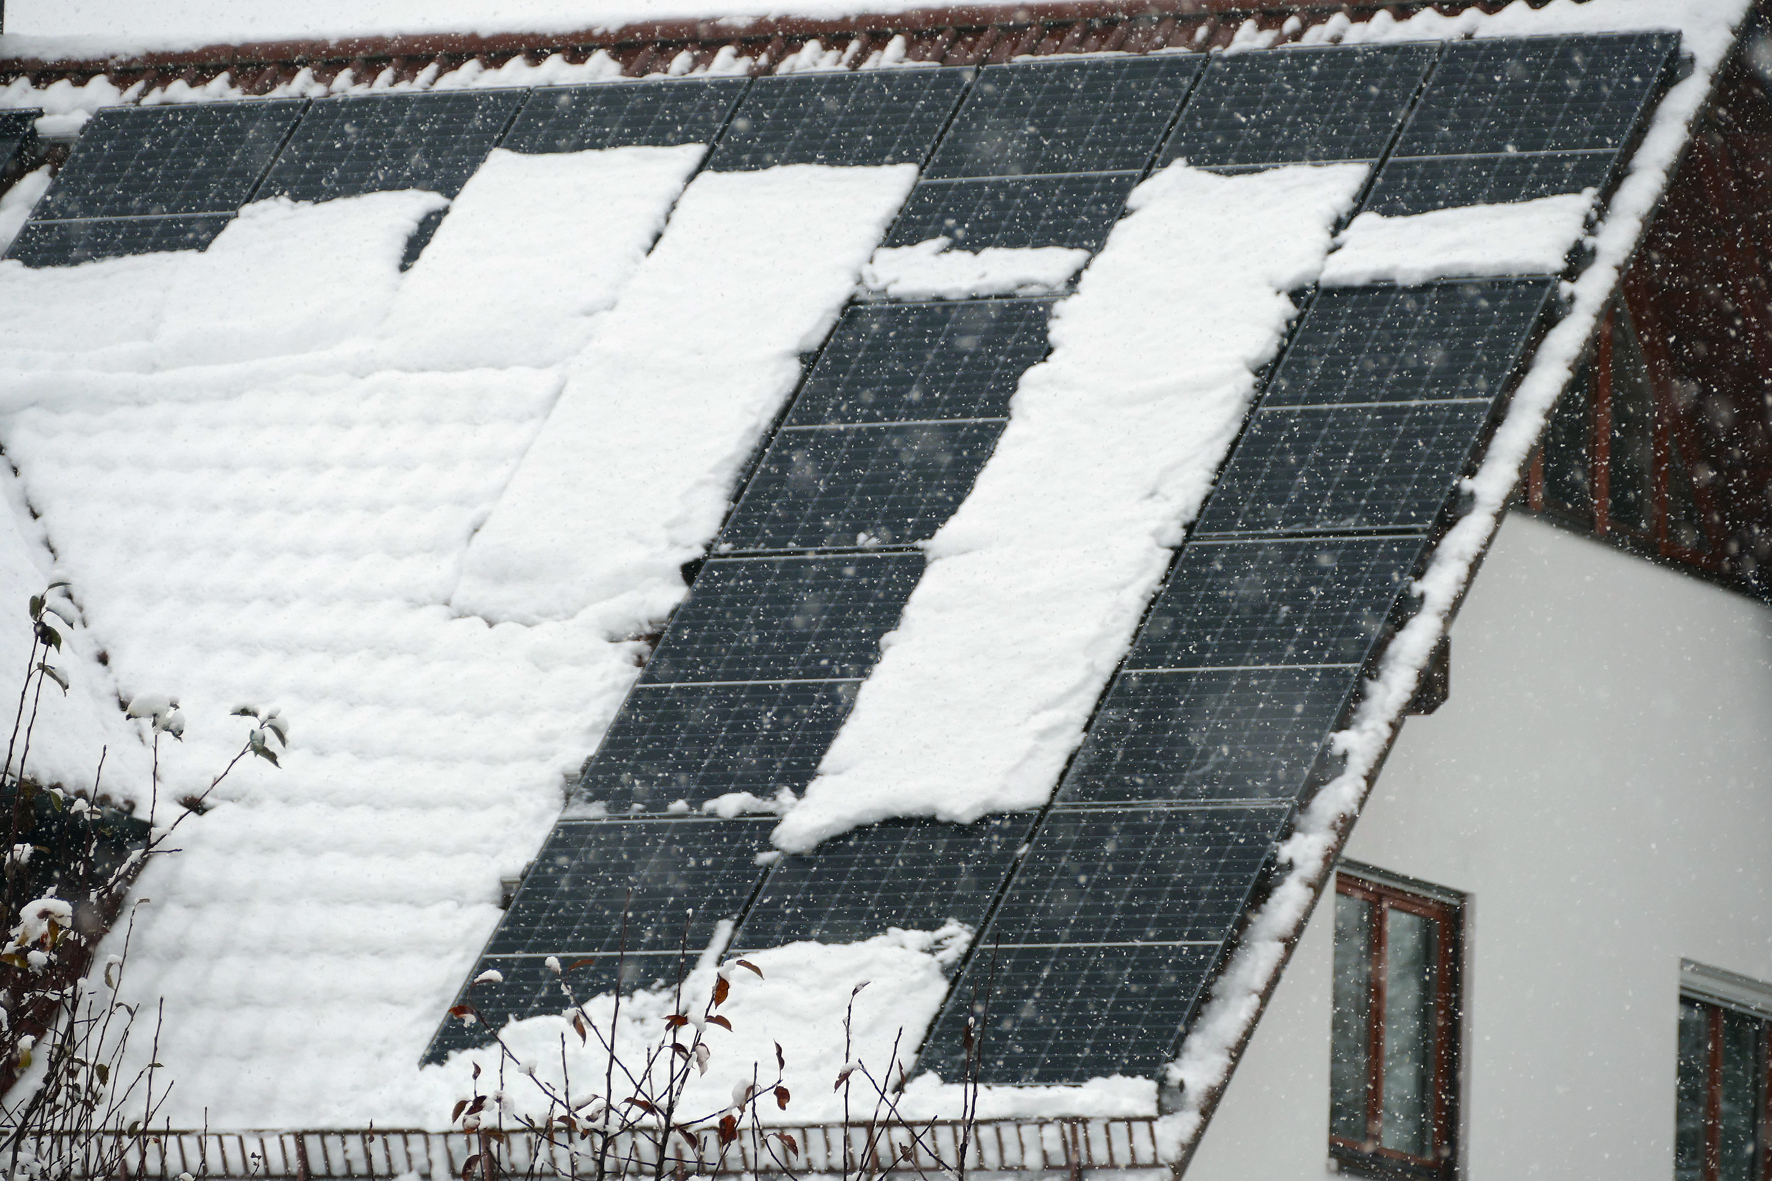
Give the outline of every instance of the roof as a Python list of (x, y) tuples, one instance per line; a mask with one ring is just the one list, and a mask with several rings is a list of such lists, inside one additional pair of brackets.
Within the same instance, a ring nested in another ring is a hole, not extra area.
[[(257, 103), (219, 73), (82, 121), (81, 102), (151, 96), (140, 61), (16, 80), (6, 97), (85, 128), (54, 183), (14, 188), (37, 203), (0, 269), (1, 440), (82, 609), (97, 727), (105, 692), (179, 691), (192, 721), (171, 782), (200, 785), (232, 747), (223, 717), (241, 699), (279, 704), (296, 724), (284, 768), (252, 768), (142, 879), (129, 991), (168, 999), (159, 1053), (179, 1082), (170, 1117), (191, 1127), (434, 1126), (464, 1086), (477, 1030), (438, 1021), (472, 974), (498, 973), (470, 995), (524, 1055), (551, 1055), (565, 1027), (549, 958), (572, 959), (584, 994), (670, 975), (687, 941), (703, 988), (722, 952), (743, 950), (766, 974), (736, 990), (734, 1064), (790, 1046), (803, 1120), (844, 1056), (834, 1023), (860, 979), (857, 1044), (881, 1057), (903, 1029), (946, 1079), (982, 975), (1007, 1026), (986, 1044), (987, 1112), (1150, 1115), (1166, 1082), (1165, 1152), (1186, 1156), (1302, 924), (1476, 562), (1667, 183), (1745, 6), (1592, 4), (1232, 24), (1145, 11), (1033, 21), (947, 38), (937, 60), (1101, 46), (1057, 61), (893, 70), (893, 22), (853, 52), (765, 45), (773, 75), (749, 79), (746, 33), (688, 51), (681, 82), (523, 89), (615, 74), (613, 55), (391, 73), (355, 97), (277, 72)], [(1266, 53), (1126, 52), (1167, 46), (1288, 39), (1341, 47)], [(672, 1000), (642, 991), (619, 1018), (638, 1037)], [(906, 1110), (943, 1111), (952, 1087), (913, 1081)], [(500, 879), (524, 878), (503, 912)]]

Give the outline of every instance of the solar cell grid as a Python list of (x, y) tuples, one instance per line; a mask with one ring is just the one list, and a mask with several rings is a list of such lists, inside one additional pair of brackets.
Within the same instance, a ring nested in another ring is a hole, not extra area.
[(1381, 157), (1438, 50), (1434, 45), (1403, 45), (1376, 47), (1327, 47), (1213, 56), (1157, 161), (1161, 167), (1183, 156), (1195, 167), (1250, 166), (1282, 163), (1375, 160)]
[(28, 221), (4, 256), (32, 267), (67, 266), (97, 259), (170, 251), (205, 249), (236, 215), (231, 214), (59, 221)]
[(499, 146), (523, 154), (564, 153), (632, 146), (672, 146), (714, 142), (749, 81), (744, 78), (727, 79), (688, 79), (637, 83), (613, 82), (582, 86), (536, 88), (531, 94)]
[(39, 109), (0, 110), (0, 170), (10, 166), (23, 150), (36, 139), (35, 123), (44, 113)]
[(1426, 541), (1420, 536), (1397, 538), (1320, 538), (1213, 543), (1202, 541), (1185, 547), (1175, 569), (1145, 621), (1125, 666), (1136, 669), (1335, 664), (1363, 664), (1399, 595), (1403, 594)]
[(33, 215), (40, 220), (234, 212), (249, 199), (289, 131), (308, 104), (304, 101), (256, 101), (236, 103), (172, 106), (107, 108), (96, 113)]
[(1232, 455), (1197, 528), (1196, 536), (1256, 532), (1354, 532), (1381, 529), (1426, 529), (1435, 520), (1475, 448), (1493, 407), (1490, 399), (1299, 409), (1258, 410)]
[(1603, 193), (1607, 188), (1618, 157), (1614, 151), (1514, 154), (1390, 159), (1383, 168), (1362, 210), (1388, 216), (1403, 216), (1474, 204), (1509, 204), (1593, 188)]
[(1551, 295), (1552, 282), (1501, 280), (1406, 287), (1381, 286), (1332, 289), (1320, 292), (1303, 319), (1263, 399), (1263, 407), (1404, 401), (1439, 398), (1491, 397), (1500, 390), (1515, 367)]
[(1454, 41), (1446, 46), (1420, 99), (1405, 125), (1393, 154), (1400, 157), (1483, 153), (1565, 151), (1623, 148), (1677, 52), (1677, 33), (1643, 33), (1545, 38)]
[(863, 677), (879, 657), (878, 638), (896, 625), (903, 603), (921, 575), (924, 562), (920, 553), (800, 558), (717, 558), (704, 565), (686, 602), (678, 610), (659, 647), (642, 674), (642, 683), (827, 679)]
[(1050, 300), (987, 300), (928, 304), (877, 304), (851, 308), (831, 337), (788, 416), (788, 426), (1005, 417), (1021, 374), (1048, 354), (1047, 324)]
[[(499, 972), (503, 980), (465, 987), (455, 1002), (472, 1004), (484, 1020), (470, 1025), (455, 1017), (446, 1017), (433, 1038), (422, 1061), (426, 1063), (440, 1063), (452, 1052), (488, 1044), (506, 1021), (560, 1013), (573, 1003), (561, 990), (563, 976), (554, 974), (539, 957), (505, 957), (481, 959), (469, 980), (488, 970)], [(630, 957), (618, 972), (616, 957), (600, 957), (590, 964), (581, 964), (563, 977), (571, 984), (578, 1001), (619, 989), (626, 991), (652, 982), (654, 968), (667, 967), (674, 973), (675, 963), (650, 957)]]
[(1145, 169), (1200, 68), (1200, 55), (1175, 55), (989, 66), (982, 70), (925, 172), (931, 178), (990, 177)]
[(973, 72), (968, 68), (866, 72), (845, 71), (799, 75), (775, 75), (755, 80), (745, 95), (707, 166), (714, 171), (752, 170), (787, 164), (858, 166), (924, 162), (939, 137)]
[(784, 429), (778, 432), (730, 518), (718, 547), (719, 551), (830, 549), (904, 545), (930, 538), (965, 498), (994, 447), (1004, 420)]
[(555, 955), (564, 960), (590, 955), (634, 954), (673, 956), (686, 946), (691, 960), (706, 946), (720, 920), (734, 918), (748, 900), (760, 873), (754, 854), (766, 850), (774, 820), (726, 820), (676, 816), (669, 819), (615, 819), (557, 823), (484, 952), (486, 957)]
[(767, 798), (783, 787), (803, 789), (854, 701), (857, 681), (643, 686), (630, 694), (588, 766), (574, 797), (575, 805), (600, 804), (617, 814), (636, 806), (656, 812), (683, 798), (694, 807), (727, 792), (748, 791)]
[(1056, 246), (1094, 251), (1101, 247), (1140, 175), (1137, 171), (1073, 176), (920, 183), (913, 190), (886, 239), (886, 246), (908, 246), (939, 237), (948, 237), (955, 248), (976, 251), (989, 247), (1016, 248)]
[(260, 197), (280, 196), (313, 201), (384, 191), (419, 189), (454, 197), (493, 148), (527, 93), (509, 88), (324, 99), (310, 104), (258, 192)]
[(990, 817), (965, 827), (925, 819), (887, 821), (823, 843), (810, 855), (787, 857), (774, 867), (734, 939), (733, 948), (761, 949), (809, 939), (830, 943), (853, 942), (882, 934), (890, 927), (912, 930), (935, 930), (953, 918), (977, 930), (1034, 821), (1029, 814)]

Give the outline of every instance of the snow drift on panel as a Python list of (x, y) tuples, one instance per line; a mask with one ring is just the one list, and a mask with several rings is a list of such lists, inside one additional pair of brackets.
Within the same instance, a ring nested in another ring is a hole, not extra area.
[(1408, 285), (1441, 278), (1560, 274), (1593, 206), (1596, 192), (1589, 190), (1515, 203), (1448, 208), (1415, 215), (1387, 217), (1369, 211), (1356, 216), (1337, 240), (1338, 248), (1326, 261), (1321, 280), (1326, 287), (1390, 281)]
[(803, 849), (856, 826), (894, 816), (923, 815), (964, 823), (990, 812), (1036, 807), (1044, 802), (1187, 524), (1196, 514), (1255, 394), (1255, 371), (1274, 356), (1294, 307), (1286, 293), (1315, 281), (1329, 247), (1332, 227), (1351, 205), (1366, 174), (1365, 165), (1301, 166), (1226, 178), (1177, 164), (1142, 184), (1072, 297), (1054, 307), (1051, 357), (1022, 376), (1009, 423), (969, 497), (927, 546), (929, 566), (805, 797), (777, 827), (773, 840), (786, 849)]
[(994, 295), (1038, 295), (1061, 289), (1089, 261), (1090, 251), (1060, 247), (1022, 248), (989, 247), (979, 251), (951, 250), (949, 238), (939, 237), (910, 246), (878, 249), (863, 272), (863, 282), (872, 290), (898, 299), (961, 298)]

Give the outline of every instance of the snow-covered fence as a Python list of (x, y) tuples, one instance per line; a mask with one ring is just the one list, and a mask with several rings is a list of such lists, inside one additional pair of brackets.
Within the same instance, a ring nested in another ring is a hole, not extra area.
[[(364, 1129), (297, 1132), (166, 1132), (136, 1136), (116, 1134), (129, 1142), (124, 1155), (129, 1177), (172, 1181), (186, 1172), (194, 1177), (323, 1179), (332, 1178), (458, 1177), (479, 1146), (476, 1133)], [(1063, 1173), (1075, 1177), (1092, 1170), (1162, 1169), (1151, 1118), (1078, 1119), (982, 1120), (973, 1125), (967, 1149), (969, 1171)], [(786, 1132), (801, 1149), (790, 1170), (803, 1175), (872, 1171), (935, 1175), (957, 1164), (963, 1124), (938, 1121), (916, 1125), (916, 1140), (906, 1128), (853, 1125), (767, 1126), (768, 1133)], [(744, 1136), (720, 1156), (717, 1141), (709, 1136), (702, 1174), (726, 1175), (784, 1172), (783, 1167)], [(654, 1144), (642, 1136), (616, 1145), (609, 1159), (623, 1163), (615, 1172), (652, 1172)], [(512, 1136), (510, 1172), (528, 1174), (538, 1146), (529, 1136)], [(542, 1145), (536, 1175), (574, 1175), (563, 1149)], [(92, 1160), (115, 1159), (91, 1144)], [(871, 1138), (879, 1155), (875, 1162), (865, 1161)], [(594, 1162), (580, 1162), (580, 1176), (594, 1172)], [(779, 1153), (780, 1143), (771, 1135), (769, 1142)]]

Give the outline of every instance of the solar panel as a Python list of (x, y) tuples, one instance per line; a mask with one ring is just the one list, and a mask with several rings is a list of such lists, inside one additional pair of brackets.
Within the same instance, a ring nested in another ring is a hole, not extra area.
[(257, 101), (176, 106), (105, 108), (95, 114), (33, 215), (38, 220), (235, 212), (246, 203), (308, 103), (304, 101)]
[(1003, 429), (1004, 420), (785, 428), (777, 433), (721, 535), (719, 551), (832, 549), (904, 545), (929, 539), (967, 495)]
[(677, 611), (659, 647), (642, 674), (642, 682), (734, 682), (853, 678), (864, 677), (879, 656), (878, 638), (896, 625), (903, 603), (922, 574), (924, 560), (920, 554), (897, 554), (774, 558), (722, 558), (709, 561), (698, 574), (689, 598)]
[(451, 1052), (487, 1045), (506, 1022), (541, 1015), (558, 1015), (574, 1003), (562, 990), (563, 982), (570, 985), (578, 1003), (594, 996), (676, 981), (676, 957), (635, 956), (624, 959), (607, 955), (582, 964), (564, 960), (560, 976), (546, 967), (543, 957), (503, 957), (482, 959), (475, 967), (470, 981), (487, 970), (499, 972), (503, 980), (464, 987), (454, 1003), (471, 1003), (484, 1020), (469, 1024), (456, 1017), (446, 1017), (434, 1036), (421, 1062), (428, 1064), (443, 1062)]
[(1405, 125), (1393, 153), (1394, 157), (1530, 152), (1557, 152), (1623, 148), (1673, 62), (1679, 44), (1677, 33), (1645, 33), (1520, 39), (1486, 39), (1450, 42), (1444, 49), (1427, 86)]
[(906, 246), (946, 236), (955, 248), (976, 251), (988, 247), (1019, 248), (1056, 246), (1097, 251), (1124, 210), (1125, 199), (1139, 179), (1139, 172), (1122, 172), (1074, 176), (920, 183), (913, 190), (886, 240), (886, 246)]
[(1356, 532), (1377, 529), (1425, 529), (1433, 523), (1463, 470), (1489, 417), (1494, 400), (1480, 399), (1303, 409), (1258, 410), (1233, 454), (1196, 529), (1196, 536), (1252, 532)]
[(923, 163), (941, 135), (972, 73), (969, 68), (775, 75), (753, 81), (707, 166), (714, 171), (752, 170), (787, 164), (854, 166)]
[(1248, 166), (1300, 162), (1361, 161), (1381, 158), (1436, 55), (1436, 45), (1322, 47), (1213, 56), (1157, 161), (1161, 167), (1182, 156), (1194, 167)]
[(851, 308), (832, 335), (787, 417), (788, 426), (1005, 417), (1021, 374), (1048, 354), (1047, 325), (1051, 300), (996, 300), (919, 304), (875, 304)]
[(714, 142), (749, 82), (743, 78), (610, 82), (591, 85), (534, 89), (499, 146), (523, 154), (565, 153), (633, 146), (673, 146)]
[(1441, 398), (1490, 397), (1501, 390), (1517, 364), (1552, 292), (1550, 281), (1500, 280), (1407, 287), (1380, 286), (1331, 289), (1319, 293), (1298, 329), (1264, 397), (1263, 407), (1406, 401)]
[(810, 855), (785, 857), (772, 870), (734, 939), (734, 948), (762, 949), (807, 939), (830, 943), (854, 942), (884, 933), (890, 926), (908, 930), (935, 930), (952, 918), (977, 930), (1005, 875), (1032, 829), (1031, 814), (989, 817), (966, 827), (929, 820), (894, 820), (857, 830), (822, 844)]
[(1592, 189), (1605, 193), (1618, 156), (1614, 151), (1430, 157), (1388, 160), (1362, 210), (1388, 216), (1410, 215), (1475, 204), (1506, 204)]
[(1341, 717), (1358, 670), (1332, 665), (1295, 668), (1211, 669), (1183, 672), (1126, 672), (1117, 677), (1061, 787), (1060, 798), (1069, 803), (1150, 803), (1240, 800), (1296, 801), (1307, 785), (1325, 739)]
[(1291, 818), (1289, 806), (1055, 809), (1047, 815), (989, 924), (976, 941), (965, 975), (938, 1019), (919, 1065), (956, 1078), (961, 1028), (975, 1001), (986, 1005), (982, 1082), (1004, 1084), (1079, 1082), (1099, 1075), (1148, 1073), (1162, 1062)]
[(10, 167), (19, 156), (36, 141), (35, 123), (44, 113), (39, 109), (19, 109), (15, 110), (0, 111), (0, 171)]
[(931, 178), (991, 177), (1145, 169), (1200, 69), (1201, 55), (1164, 55), (990, 66), (982, 70), (925, 172)]
[(616, 954), (667, 959), (659, 974), (673, 973), (677, 956), (686, 948), (691, 961), (708, 944), (720, 920), (736, 918), (761, 874), (754, 855), (767, 849), (774, 818), (729, 820), (689, 817), (563, 821), (555, 826), (484, 952), (485, 957), (554, 955), (562, 959)]
[(694, 806), (727, 792), (749, 791), (765, 798), (783, 787), (804, 789), (852, 704), (858, 685), (855, 681), (713, 685), (679, 684), (638, 687), (624, 703), (575, 792), (574, 806), (601, 804), (616, 814), (637, 807), (657, 812), (682, 798)]
[(487, 156), (527, 94), (510, 88), (324, 99), (313, 102), (296, 127), (258, 192), (259, 197), (281, 196), (314, 201), (384, 191), (419, 189), (454, 197)]
[(1399, 594), (1404, 592), (1425, 543), (1420, 536), (1394, 538), (1316, 538), (1199, 542), (1184, 548), (1171, 578), (1151, 608), (1125, 664), (1128, 668), (1143, 669), (1332, 664), (1363, 664)]
[(170, 251), (205, 249), (236, 215), (228, 214), (141, 218), (126, 218), (44, 222), (33, 219), (24, 226), (4, 256), (32, 267), (68, 266), (98, 259)]

